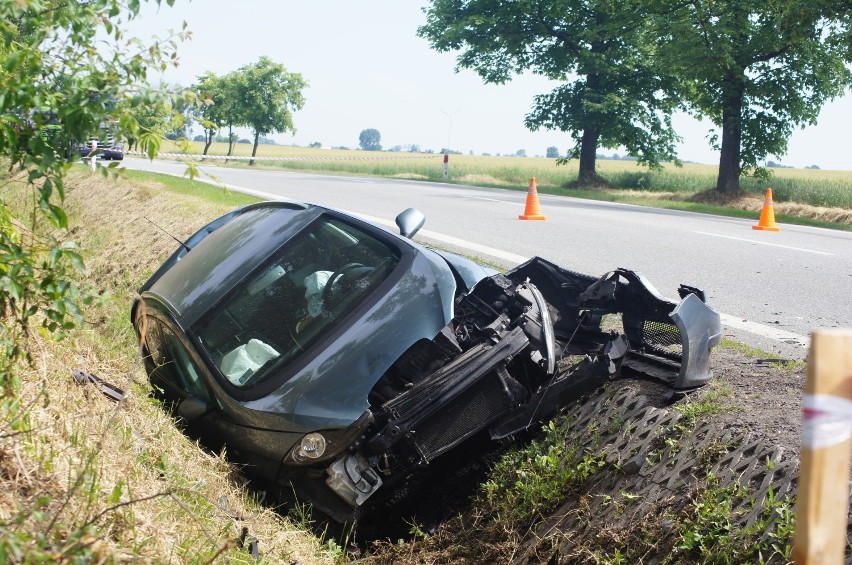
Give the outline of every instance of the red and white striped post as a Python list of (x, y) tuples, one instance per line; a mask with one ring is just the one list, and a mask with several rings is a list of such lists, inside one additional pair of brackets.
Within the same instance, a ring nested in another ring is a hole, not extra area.
[(448, 164), (449, 154), (445, 153), (443, 157), (443, 176), (444, 180), (448, 180), (448, 171), (449, 167)]

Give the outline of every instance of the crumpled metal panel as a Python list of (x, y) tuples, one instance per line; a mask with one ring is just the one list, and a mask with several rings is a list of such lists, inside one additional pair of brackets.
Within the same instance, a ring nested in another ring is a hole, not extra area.
[(681, 369), (674, 385), (675, 390), (681, 390), (693, 388), (703, 385), (713, 376), (710, 367), (710, 350), (721, 342), (722, 328), (720, 315), (694, 294), (688, 294), (672, 312), (670, 316), (680, 331), (682, 340), (682, 354)]

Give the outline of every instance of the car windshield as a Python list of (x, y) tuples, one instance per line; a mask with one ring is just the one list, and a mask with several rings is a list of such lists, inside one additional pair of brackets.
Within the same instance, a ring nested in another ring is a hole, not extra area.
[(223, 302), (202, 318), (193, 329), (213, 361), (228, 381), (239, 387), (255, 385), (294, 360), (322, 335), (327, 335), (344, 316), (367, 298), (378, 285), (389, 276), (399, 262), (399, 251), (369, 234), (339, 220), (321, 217), (294, 237)]

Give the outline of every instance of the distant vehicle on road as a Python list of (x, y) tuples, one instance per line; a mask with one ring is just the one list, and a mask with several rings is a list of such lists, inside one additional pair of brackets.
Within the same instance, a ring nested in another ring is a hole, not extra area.
[(80, 142), (74, 145), (74, 152), (82, 158), (87, 158), (94, 153), (95, 158), (103, 160), (115, 160), (119, 161), (124, 159), (125, 141), (117, 136), (114, 128), (104, 123), (100, 129), (100, 134), (85, 142)]

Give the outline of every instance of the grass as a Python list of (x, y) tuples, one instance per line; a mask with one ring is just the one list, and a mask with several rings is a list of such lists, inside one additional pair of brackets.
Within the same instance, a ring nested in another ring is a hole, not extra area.
[[(123, 176), (141, 186), (144, 191), (146, 186), (153, 186), (164, 189), (174, 194), (202, 199), (207, 203), (227, 210), (257, 202), (258, 198), (230, 190), (224, 187), (213, 188), (208, 184), (203, 184), (187, 178), (135, 170), (125, 170)], [(206, 179), (216, 183), (216, 178)]]
[[(598, 173), (618, 190), (566, 191), (567, 186), (577, 180), (578, 164), (575, 160), (558, 167), (555, 159), (530, 157), (451, 155), (449, 160), (450, 182), (522, 190), (526, 190), (531, 176), (535, 177), (540, 192), (618, 200), (618, 194), (626, 190), (634, 202), (657, 203), (661, 194), (671, 202), (666, 206), (687, 210), (688, 198), (712, 189), (715, 185), (716, 166), (689, 163), (680, 168), (668, 163), (660, 171), (651, 171), (630, 161), (598, 160)], [(258, 150), (258, 157), (289, 159), (285, 161), (259, 161), (266, 167), (281, 167), (294, 170), (439, 181), (443, 181), (442, 155), (331, 149), (317, 149), (263, 144)], [(757, 197), (763, 195), (767, 187), (772, 187), (776, 204), (793, 203), (814, 207), (852, 210), (852, 172), (796, 169), (773, 169), (773, 178), (768, 182), (746, 176), (741, 179), (742, 190)], [(224, 155), (227, 151), (227, 143), (213, 143), (209, 155)], [(233, 153), (238, 156), (250, 156), (251, 145), (237, 144)], [(788, 223), (803, 214), (802, 209), (778, 219)], [(191, 144), (191, 154), (199, 155), (204, 147), (199, 141)], [(228, 161), (229, 166), (243, 166), (247, 161)], [(834, 222), (852, 224), (852, 217)], [(730, 206), (719, 206), (722, 212)], [(710, 208), (710, 213), (720, 213)]]
[(678, 426), (683, 428), (687, 433), (693, 429), (698, 422), (708, 416), (726, 409), (725, 399), (732, 397), (734, 393), (728, 384), (715, 381), (711, 381), (700, 393), (693, 396), (688, 396), (673, 408), (681, 414), (681, 418), (678, 422)]
[(600, 471), (606, 465), (604, 456), (583, 449), (568, 439), (572, 435), (571, 418), (563, 416), (549, 423), (542, 438), (524, 446), (505, 453), (494, 467), (488, 479), (482, 487), (485, 501), (496, 509), (501, 521), (510, 524), (526, 521), (535, 516), (542, 516), (561, 502), (569, 490), (578, 486)]
[[(257, 538), (264, 563), (330, 564), (340, 559), (340, 551), (257, 501), (237, 469), (220, 454), (206, 453), (181, 433), (167, 414), (149, 398), (147, 380), (140, 364), (128, 312), (137, 288), (177, 244), (143, 217), (148, 218), (174, 237), (185, 238), (209, 220), (249, 198), (187, 180), (133, 173), (131, 182), (116, 182), (79, 171), (68, 178), (66, 205), (75, 238), (85, 251), (87, 269), (84, 282), (98, 291), (103, 300), (84, 311), (85, 325), (58, 343), (37, 334), (30, 340), (36, 363), (21, 371), (17, 396), (0, 400), (0, 563), (109, 562), (255, 563), (247, 548), (247, 540)], [(73, 384), (72, 368), (91, 372), (128, 393), (123, 403), (112, 402), (93, 387)], [(5, 185), (3, 196), (9, 201), (27, 196), (21, 186)]]
[[(405, 565), (458, 562), (481, 563), (549, 560), (570, 563), (609, 565), (633, 563), (782, 563), (790, 560), (794, 527), (793, 496), (778, 496), (770, 489), (766, 497), (752, 484), (742, 484), (735, 479), (720, 480), (710, 470), (738, 445), (724, 435), (704, 444), (699, 452), (685, 441), (691, 431), (685, 429), (683, 419), (703, 418), (726, 408), (721, 400), (734, 392), (724, 385), (711, 392), (700, 402), (690, 402), (686, 417), (669, 425), (658, 425), (655, 431), (673, 456), (686, 452), (695, 458), (681, 484), (670, 484), (661, 461), (647, 461), (640, 477), (612, 462), (613, 444), (600, 438), (600, 427), (607, 427), (606, 433), (635, 434), (637, 439), (645, 437), (617, 412), (595, 426), (579, 427), (570, 416), (571, 408), (548, 425), (538, 441), (503, 453), (494, 465), (487, 481), (481, 487), (479, 504), (427, 536), (394, 545), (387, 543), (372, 558), (375, 562)], [(598, 395), (587, 400), (604, 412), (608, 408)], [(654, 483), (664, 490), (660, 493), (643, 489)], [(762, 463), (770, 471), (776, 463), (769, 459)]]
[(774, 368), (786, 371), (795, 371), (799, 369), (804, 369), (807, 364), (803, 361), (791, 360), (783, 358), (776, 354), (752, 347), (744, 343), (726, 338), (721, 338), (720, 347), (740, 353), (750, 358), (762, 360)]
[[(721, 564), (789, 562), (792, 554), (792, 542), (795, 519), (791, 500), (778, 498), (770, 491), (755, 522), (743, 527), (737, 522), (754, 509), (755, 503), (748, 490), (739, 484), (723, 486), (718, 479), (711, 474), (705, 479), (704, 484), (693, 492), (690, 502), (677, 517), (677, 530), (681, 540), (666, 562), (675, 563), (688, 562)], [(761, 537), (766, 530), (771, 530), (772, 535)]]

